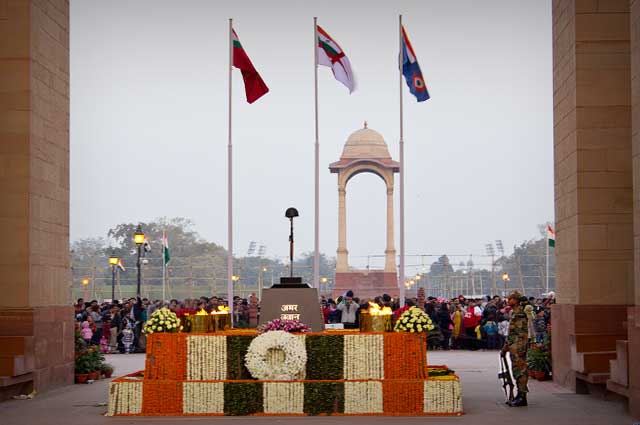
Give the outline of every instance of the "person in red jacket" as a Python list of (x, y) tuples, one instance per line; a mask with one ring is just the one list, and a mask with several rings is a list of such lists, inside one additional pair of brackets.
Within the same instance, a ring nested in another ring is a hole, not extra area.
[(482, 311), (477, 305), (475, 301), (470, 300), (465, 310), (465, 314), (463, 319), (463, 323), (465, 328), (465, 336), (466, 348), (474, 351), (478, 349), (478, 341), (476, 332), (476, 328), (479, 324), (482, 316)]

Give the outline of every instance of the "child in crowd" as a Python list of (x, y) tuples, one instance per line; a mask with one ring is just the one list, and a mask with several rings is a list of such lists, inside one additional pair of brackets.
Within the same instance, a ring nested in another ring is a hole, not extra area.
[(90, 345), (92, 337), (93, 337), (93, 333), (90, 327), (90, 325), (88, 321), (83, 321), (81, 327), (81, 336), (87, 344), (88, 345)]
[(546, 319), (544, 315), (545, 314), (544, 309), (538, 307), (536, 312), (536, 316), (533, 321), (534, 331), (535, 329), (536, 343), (542, 343), (546, 335), (547, 327)]
[(122, 334), (122, 342), (125, 348), (125, 353), (128, 353), (127, 354), (131, 352), (131, 346), (133, 342), (134, 336), (133, 332), (131, 328), (131, 324), (128, 322), (125, 329), (123, 329)]
[(500, 348), (502, 348), (498, 346), (499, 342), (498, 333), (498, 326), (496, 322), (492, 320), (488, 320), (484, 325), (484, 330), (487, 336), (487, 349), (491, 350)]
[(109, 344), (107, 338), (104, 336), (103, 335), (100, 339), (100, 351), (104, 354), (110, 353), (109, 352)]

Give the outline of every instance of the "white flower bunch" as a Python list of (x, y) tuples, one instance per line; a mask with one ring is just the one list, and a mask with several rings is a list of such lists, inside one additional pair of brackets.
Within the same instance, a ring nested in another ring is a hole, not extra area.
[[(283, 331), (271, 331), (260, 335), (253, 339), (245, 356), (245, 365), (253, 377), (260, 380), (294, 380), (299, 379), (305, 371), (307, 359), (306, 348), (302, 337)], [(284, 355), (283, 359), (279, 359), (269, 362), (267, 358), (271, 353), (272, 357), (274, 351), (282, 351)]]
[(163, 308), (155, 311), (145, 324), (143, 330), (144, 334), (150, 334), (160, 332), (176, 333), (181, 331), (182, 327), (179, 318), (173, 312), (166, 308)]
[(417, 307), (413, 306), (402, 314), (396, 323), (394, 329), (397, 332), (419, 332), (417, 333), (433, 330), (435, 327), (429, 315)]

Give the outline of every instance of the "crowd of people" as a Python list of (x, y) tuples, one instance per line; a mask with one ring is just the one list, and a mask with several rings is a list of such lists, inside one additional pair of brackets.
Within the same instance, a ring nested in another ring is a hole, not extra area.
[[(142, 331), (144, 324), (154, 311), (166, 306), (180, 317), (184, 314), (194, 314), (201, 309), (210, 313), (219, 307), (228, 305), (226, 299), (215, 297), (202, 297), (195, 299), (187, 299), (180, 301), (175, 299), (165, 302), (158, 300), (151, 301), (147, 298), (139, 297), (100, 303), (96, 300), (86, 301), (82, 298), (78, 299), (74, 306), (77, 329), (83, 339), (90, 345), (99, 345), (103, 353), (127, 353), (144, 352), (146, 348), (146, 339)], [(247, 327), (249, 323), (249, 310), (248, 301), (239, 297), (234, 297), (235, 322), (242, 327)]]
[[(399, 300), (385, 294), (371, 300), (357, 298), (350, 290), (335, 299), (322, 297), (321, 302), (324, 319), (327, 324), (343, 324), (345, 328), (359, 328), (360, 309), (368, 309), (371, 301), (382, 307), (389, 307), (397, 318), (409, 307), (416, 306), (424, 310), (431, 318), (436, 328), (428, 333), (429, 349), (454, 349), (476, 350), (480, 349), (497, 350), (503, 346), (508, 334), (511, 309), (506, 299), (497, 296), (480, 299), (467, 299), (462, 296), (450, 299), (430, 297), (423, 300), (416, 298), (407, 298), (403, 307), (399, 306)], [(142, 331), (145, 322), (156, 309), (167, 307), (178, 315), (193, 314), (200, 310), (211, 312), (228, 305), (227, 300), (221, 297), (202, 297), (180, 301), (175, 299), (166, 302), (139, 297), (99, 304), (96, 300), (87, 301), (80, 298), (74, 306), (78, 332), (87, 343), (99, 346), (104, 353), (122, 353), (145, 352), (146, 339)], [(527, 304), (531, 305), (532, 325), (531, 332), (539, 343), (547, 336), (551, 321), (550, 306), (554, 301), (552, 294), (544, 298), (529, 298)], [(248, 327), (250, 323), (251, 300), (234, 297), (234, 322), (237, 327)]]
[[(416, 298), (406, 299), (405, 306), (401, 307), (398, 300), (386, 294), (370, 300), (357, 298), (352, 291), (347, 291), (344, 295), (333, 299), (321, 298), (325, 323), (329, 324), (342, 323), (345, 328), (359, 328), (360, 310), (370, 308), (369, 300), (381, 307), (389, 307), (397, 318), (408, 308), (415, 306), (425, 311), (433, 321), (435, 329), (429, 332), (429, 349), (463, 349), (474, 350), (483, 349), (496, 350), (502, 348), (507, 337), (512, 308), (507, 304), (507, 299), (499, 296), (490, 296), (480, 299), (467, 299), (462, 296), (450, 299), (430, 297), (421, 302)], [(528, 303), (531, 307), (532, 321), (532, 332), (537, 342), (542, 342), (548, 334), (551, 322), (550, 306), (555, 302), (553, 292), (543, 298), (528, 297)]]

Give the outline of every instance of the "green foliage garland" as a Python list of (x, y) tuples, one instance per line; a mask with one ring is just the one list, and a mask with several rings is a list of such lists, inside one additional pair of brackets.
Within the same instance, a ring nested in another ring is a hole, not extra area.
[(245, 366), (245, 357), (249, 346), (254, 337), (255, 336), (229, 336), (226, 338), (227, 346), (227, 379), (231, 380), (254, 379), (251, 374)]
[(344, 413), (344, 383), (321, 382), (313, 383), (306, 382), (304, 385), (304, 411), (306, 414), (313, 415), (325, 414), (330, 415), (333, 413)]
[(226, 382), (224, 385), (224, 411), (225, 415), (236, 416), (241, 416), (254, 414), (263, 412), (263, 387), (262, 383), (254, 382), (245, 383), (237, 382)]
[(310, 335), (305, 338), (307, 354), (306, 373), (306, 379), (311, 380), (338, 380), (343, 379), (343, 366), (344, 360), (343, 335), (330, 335), (320, 336)]
[(428, 368), (428, 376), (431, 377), (439, 377), (453, 375), (455, 374), (455, 371), (447, 368)]

